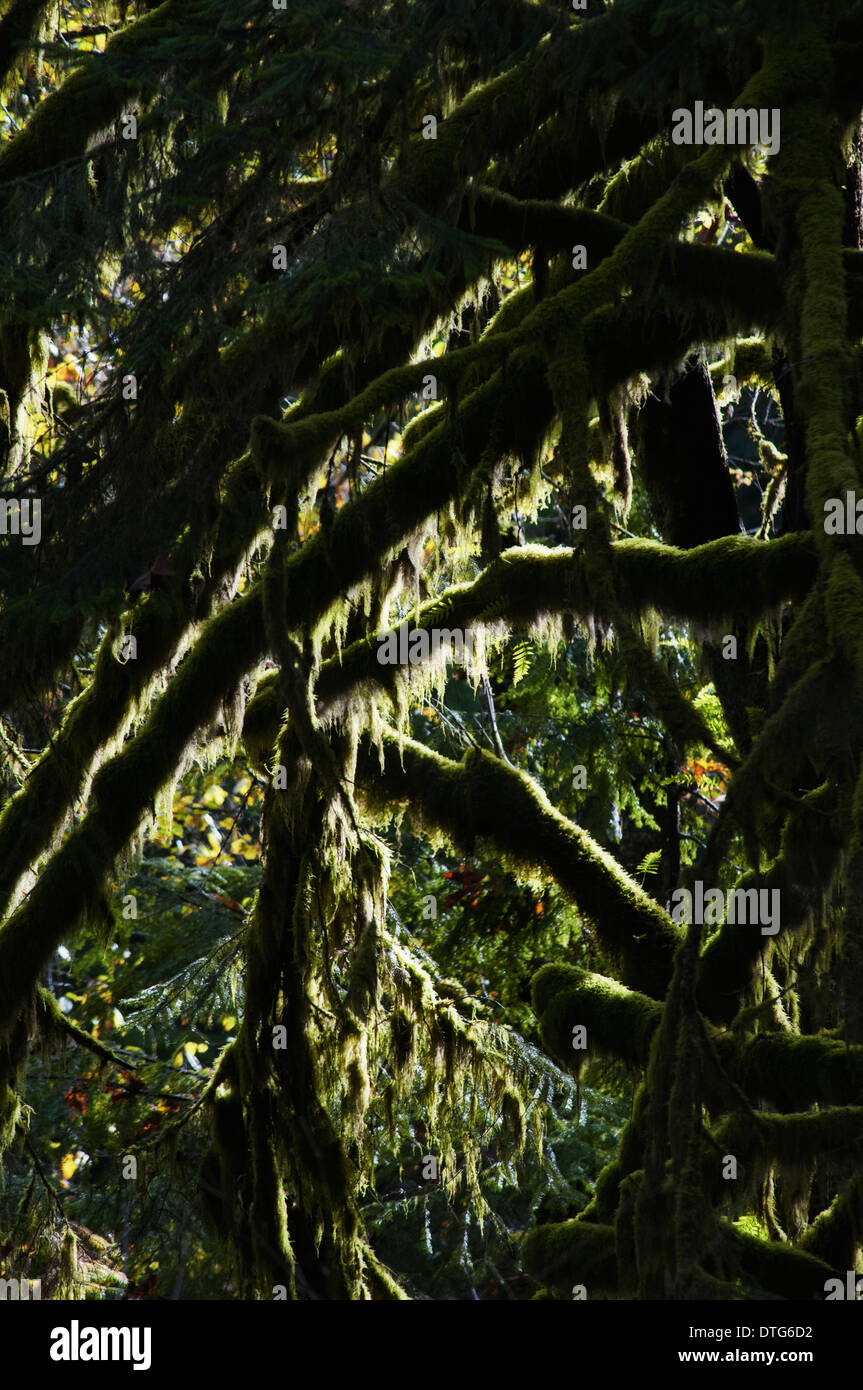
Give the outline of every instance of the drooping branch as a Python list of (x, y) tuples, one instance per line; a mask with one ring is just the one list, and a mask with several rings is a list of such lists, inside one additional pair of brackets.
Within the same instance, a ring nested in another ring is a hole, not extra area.
[(532, 1003), (539, 1020), (544, 1043), (552, 1053), (571, 1064), (580, 1060), (582, 1050), (573, 1052), (573, 1029), (580, 1024), (586, 1028), (584, 1053), (591, 1058), (604, 1053), (637, 1069), (645, 1066), (651, 1044), (662, 1015), (662, 1004), (605, 976), (566, 965), (546, 965), (534, 977), (532, 983)]
[[(109, 76), (91, 64), (69, 77), (56, 92), (39, 105), (24, 129), (0, 154), (0, 185), (21, 178), (29, 178), (86, 154), (88, 141), (118, 116), (129, 99), (158, 84), (160, 73), (157, 64), (143, 63), (120, 84), (111, 68)], [(113, 36), (105, 49), (110, 57), (135, 57), (157, 43), (170, 23), (188, 11), (187, 0), (165, 0), (164, 4)]]
[[(786, 1033), (762, 1033), (746, 1039), (704, 1023), (720, 1069), (704, 1072), (705, 1100), (716, 1116), (734, 1112), (739, 1104), (731, 1087), (737, 1087), (753, 1107), (766, 1102), (785, 1117), (820, 1103), (826, 1116), (833, 1112), (829, 1107), (858, 1109), (863, 1096), (863, 1049), (832, 1038)], [(547, 965), (536, 974), (531, 987), (545, 1042), (554, 1054), (571, 1065), (585, 1059), (573, 1049), (573, 1026), (583, 1024), (587, 1029), (587, 1057), (608, 1056), (640, 1070), (646, 1067), (664, 1006), (646, 994), (580, 968), (563, 965)]]
[[(0, 930), (0, 1020), (6, 1023), (15, 1000), (24, 997), (43, 963), (84, 911), (101, 912), (104, 878), (164, 786), (174, 776), (197, 729), (207, 724), (233, 695), (244, 676), (261, 661), (265, 648), (262, 582), (209, 623), (145, 725), (123, 752), (103, 767), (94, 782), (89, 814), (43, 872), (28, 900)], [(379, 559), (461, 491), (470, 476), (462, 455), (452, 456), (448, 425), (441, 425), (334, 519), (331, 539), (318, 534), (286, 561), (286, 627), (319, 622), (344, 590), (377, 572)], [(459, 409), (463, 447), (469, 456), (482, 454), (489, 395), (500, 385), (495, 379), (470, 395)], [(524, 438), (527, 429), (540, 430), (545, 424), (542, 375), (532, 378), (528, 359), (519, 380), (534, 413), (528, 420), (512, 393), (507, 399), (514, 436)], [(53, 896), (56, 909), (49, 913), (41, 905)]]
[(0, 929), (0, 1032), (7, 1030), (49, 956), (83, 915), (104, 916), (104, 885), (119, 854), (130, 841), (163, 788), (182, 767), (195, 731), (209, 722), (231, 700), (245, 672), (260, 658), (264, 640), (260, 602), (251, 597), (238, 600), (210, 621), (206, 634), (190, 653), (142, 729), (121, 752), (103, 766), (93, 782), (88, 813), (43, 870), (27, 899)]
[[(632, 1288), (632, 1272), (625, 1264), (619, 1269), (615, 1228), (576, 1219), (563, 1223), (537, 1226), (528, 1233), (523, 1244), (523, 1258), (526, 1271), (541, 1284), (567, 1289), (576, 1284), (584, 1285), (588, 1298), (605, 1293), (620, 1296), (621, 1290)], [(743, 1233), (729, 1223), (722, 1223), (723, 1249), (720, 1256), (731, 1273), (736, 1267), (753, 1293), (760, 1290), (788, 1299), (817, 1299), (823, 1297), (826, 1281), (835, 1276), (837, 1270), (823, 1261), (790, 1246), (767, 1242)]]
[[(815, 569), (813, 542), (803, 534), (765, 543), (743, 537), (728, 537), (685, 552), (652, 540), (624, 540), (611, 544), (610, 557), (619, 598), (632, 618), (645, 618), (654, 613), (712, 627), (734, 621), (747, 625), (789, 599), (802, 599), (813, 581)], [(442, 595), (421, 605), (410, 619), (411, 630), (488, 628), (492, 634), (501, 622), (511, 629), (529, 628), (550, 617), (570, 613), (577, 618), (607, 621), (604, 590), (595, 584), (583, 550), (525, 546), (506, 551), (473, 582), (451, 587)], [(380, 633), (349, 645), (338, 657), (323, 664), (315, 687), (322, 718), (344, 711), (361, 686), (371, 681), (394, 694), (398, 683), (410, 678), (412, 669), (380, 664)], [(262, 723), (263, 742), (267, 743), (267, 727)]]
[(38, 33), (41, 22), (49, 6), (48, 0), (14, 0), (0, 22), (0, 93), (11, 69), (25, 54)]
[(729, 1115), (717, 1128), (714, 1137), (721, 1150), (741, 1157), (747, 1165), (773, 1163), (792, 1166), (828, 1157), (832, 1163), (853, 1155), (863, 1141), (863, 1106), (838, 1106), (823, 1108), (815, 1112), (775, 1114), (759, 1111)]
[(479, 837), (490, 842), (511, 863), (523, 871), (549, 872), (595, 926), (608, 957), (619, 963), (623, 981), (657, 998), (663, 995), (679, 933), (665, 913), (587, 833), (561, 815), (525, 774), (480, 751), (470, 751), (460, 764), (439, 756), (415, 742), (392, 733), (383, 738), (381, 763), (376, 750), (368, 743), (360, 750), (355, 777), (370, 807), (407, 802), (410, 814), (439, 829), (468, 852)]

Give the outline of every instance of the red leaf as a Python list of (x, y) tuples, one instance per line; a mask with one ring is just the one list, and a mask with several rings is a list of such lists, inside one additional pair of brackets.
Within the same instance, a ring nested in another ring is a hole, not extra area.
[(88, 1096), (86, 1091), (82, 1087), (73, 1086), (67, 1091), (63, 1097), (65, 1103), (73, 1110), (82, 1116), (86, 1113), (88, 1106)]

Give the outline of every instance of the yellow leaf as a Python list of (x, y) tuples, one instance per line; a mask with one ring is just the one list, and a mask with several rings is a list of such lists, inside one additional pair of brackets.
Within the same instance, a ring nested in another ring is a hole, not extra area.
[(60, 1171), (63, 1178), (68, 1181), (74, 1174), (77, 1167), (77, 1161), (75, 1155), (71, 1153), (67, 1153), (60, 1161)]
[(205, 792), (202, 798), (203, 804), (211, 808), (219, 808), (227, 798), (227, 793), (219, 784), (212, 784)]

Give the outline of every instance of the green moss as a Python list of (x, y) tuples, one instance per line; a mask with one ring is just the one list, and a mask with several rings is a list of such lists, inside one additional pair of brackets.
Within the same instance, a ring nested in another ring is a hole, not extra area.
[(828, 1153), (837, 1161), (858, 1149), (863, 1141), (863, 1106), (844, 1106), (803, 1114), (771, 1114), (763, 1112), (738, 1113), (725, 1119), (715, 1133), (716, 1142), (723, 1151), (734, 1153), (743, 1163), (776, 1164), (792, 1168), (796, 1165), (813, 1163), (821, 1154)]
[(588, 1298), (616, 1292), (618, 1280), (614, 1227), (597, 1225), (576, 1219), (562, 1223), (538, 1226), (526, 1233), (522, 1246), (522, 1259), (526, 1272), (541, 1284), (566, 1287), (576, 1284), (584, 1285)]
[[(543, 1040), (550, 1051), (570, 1064), (598, 1055), (613, 1056), (637, 1068), (646, 1066), (651, 1042), (661, 1019), (663, 1006), (654, 1000), (627, 989), (612, 979), (570, 966), (548, 964), (534, 976), (532, 983), (533, 1005), (539, 1019)], [(576, 1052), (573, 1048), (573, 1027), (578, 1023), (587, 1028), (587, 1052)]]
[(0, 930), (0, 1031), (7, 1026), (18, 1005), (35, 983), (43, 964), (84, 913), (97, 913), (103, 898), (103, 883), (116, 858), (133, 837), (144, 815), (152, 809), (161, 787), (175, 775), (198, 728), (217, 713), (251, 665), (261, 659), (264, 641), (260, 596), (254, 591), (212, 619), (136, 738), (100, 770), (93, 782), (89, 813), (49, 863), (28, 897)]
[(619, 962), (624, 982), (660, 998), (670, 974), (672, 954), (681, 936), (666, 914), (584, 830), (563, 818), (549, 803), (544, 793), (523, 774), (482, 752), (471, 752), (460, 765), (433, 753), (408, 738), (385, 737), (383, 767), (370, 747), (361, 752), (357, 767), (357, 780), (371, 804), (390, 805), (393, 800), (409, 803), (410, 812), (445, 830), (457, 844), (469, 851), (479, 827), (509, 863), (540, 876), (549, 871), (595, 925), (606, 953)]
[(751, 338), (737, 341), (734, 346), (733, 361), (733, 373), (737, 379), (738, 383), (755, 384), (768, 391), (774, 391), (773, 358), (770, 344), (761, 338)]
[(815, 1300), (823, 1298), (825, 1281), (835, 1275), (835, 1270), (823, 1261), (787, 1244), (762, 1240), (741, 1230), (724, 1220), (721, 1225), (731, 1260), (737, 1263), (750, 1296), (760, 1291), (771, 1293), (785, 1299)]
[(855, 1106), (863, 1096), (863, 1047), (846, 1045), (838, 1040), (810, 1035), (798, 1036), (786, 1033), (763, 1033), (744, 1043), (739, 1043), (731, 1035), (725, 1034), (714, 1039), (717, 1053), (730, 1078), (744, 1090), (753, 1103), (764, 1101), (782, 1112), (797, 1112), (816, 1104), (823, 1106)]
[(801, 1246), (808, 1253), (827, 1262), (843, 1279), (846, 1271), (858, 1268), (860, 1247), (863, 1242), (863, 1186), (859, 1167), (836, 1196), (828, 1209), (820, 1214), (803, 1236)]
[(104, 72), (91, 64), (74, 74), (47, 99), (39, 104), (22, 134), (7, 146), (0, 156), (0, 183), (33, 174), (81, 155), (86, 151), (88, 139), (116, 119), (130, 98), (158, 82), (157, 65), (140, 67), (137, 77), (119, 81), (110, 56), (132, 55), (152, 44), (163, 33), (166, 21), (182, 12), (181, 0), (166, 0), (163, 4), (111, 38), (106, 48), (106, 67)]
[[(813, 898), (830, 879), (837, 866), (841, 845), (841, 816), (837, 815), (835, 788), (827, 783), (793, 802), (783, 825), (778, 857), (760, 872), (754, 870), (742, 876), (735, 887), (747, 891), (753, 888), (779, 891), (782, 916), (778, 936), (765, 937), (753, 924), (725, 922), (706, 943), (699, 962), (698, 996), (700, 1007), (716, 1022), (729, 1023), (736, 1015), (741, 998), (751, 989), (756, 973), (770, 962), (775, 942), (780, 942), (808, 929)], [(752, 843), (751, 856), (758, 859), (758, 844)], [(769, 794), (780, 795), (775, 785), (768, 784)], [(744, 819), (744, 825), (755, 838), (750, 822)], [(734, 813), (739, 815), (735, 799)], [(763, 824), (757, 828), (763, 834)]]

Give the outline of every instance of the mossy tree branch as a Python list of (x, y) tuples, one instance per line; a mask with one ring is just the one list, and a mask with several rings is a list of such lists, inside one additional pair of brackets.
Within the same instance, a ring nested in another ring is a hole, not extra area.
[(409, 739), (390, 734), (383, 739), (381, 765), (372, 746), (361, 749), (355, 777), (371, 807), (399, 802), (469, 851), (478, 835), (494, 844), (510, 863), (529, 870), (547, 869), (593, 923), (608, 956), (619, 964), (624, 981), (658, 998), (664, 992), (679, 934), (665, 913), (591, 837), (556, 811), (539, 788), (521, 772), (480, 751), (469, 752), (461, 764), (442, 757)]

